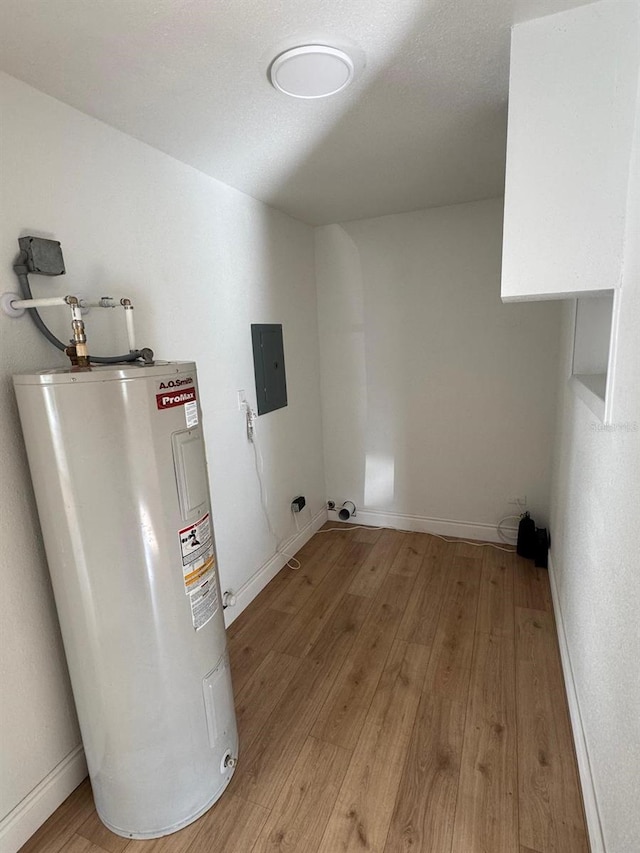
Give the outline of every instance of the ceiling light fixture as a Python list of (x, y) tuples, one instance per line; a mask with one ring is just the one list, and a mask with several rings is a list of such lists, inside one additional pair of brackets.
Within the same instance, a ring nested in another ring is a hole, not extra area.
[(341, 91), (352, 81), (354, 74), (354, 64), (350, 56), (343, 51), (333, 47), (313, 44), (301, 46), (287, 50), (275, 58), (271, 65), (269, 74), (272, 85), (278, 90), (293, 97), (305, 99), (323, 98)]

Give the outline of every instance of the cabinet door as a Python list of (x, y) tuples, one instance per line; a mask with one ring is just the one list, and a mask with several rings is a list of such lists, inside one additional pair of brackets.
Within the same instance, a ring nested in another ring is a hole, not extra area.
[(607, 0), (514, 26), (512, 34), (502, 280), (502, 297), (505, 301), (559, 297), (586, 292), (598, 292), (617, 287), (620, 280), (638, 70), (639, 4), (625, 0)]

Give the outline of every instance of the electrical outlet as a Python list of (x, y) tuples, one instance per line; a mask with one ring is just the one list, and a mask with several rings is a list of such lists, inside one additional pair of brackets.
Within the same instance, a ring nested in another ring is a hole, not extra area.
[(527, 499), (526, 495), (522, 496), (512, 496), (507, 498), (507, 503), (510, 505), (516, 506), (520, 508), (526, 508), (527, 504)]
[(291, 504), (291, 508), (292, 512), (297, 513), (301, 512), (303, 508), (304, 508), (306, 504), (306, 497), (301, 495), (294, 498)]
[(247, 404), (246, 409), (246, 425), (247, 437), (250, 442), (254, 442), (254, 422), (255, 414)]

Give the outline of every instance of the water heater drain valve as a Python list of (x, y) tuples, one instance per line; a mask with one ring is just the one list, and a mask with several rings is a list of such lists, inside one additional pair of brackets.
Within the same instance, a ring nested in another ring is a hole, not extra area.
[(233, 590), (228, 590), (223, 593), (223, 609), (230, 607), (235, 606), (237, 602), (237, 596)]
[(232, 769), (236, 767), (237, 763), (237, 758), (233, 756), (230, 750), (227, 750), (224, 755), (221, 762), (220, 770), (223, 775), (230, 767)]

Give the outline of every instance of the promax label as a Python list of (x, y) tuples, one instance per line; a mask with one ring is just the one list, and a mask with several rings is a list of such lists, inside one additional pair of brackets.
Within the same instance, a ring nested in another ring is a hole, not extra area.
[(166, 409), (186, 404), (194, 401), (197, 399), (195, 386), (194, 388), (184, 388), (173, 390), (168, 390), (162, 393), (156, 395), (157, 409)]

